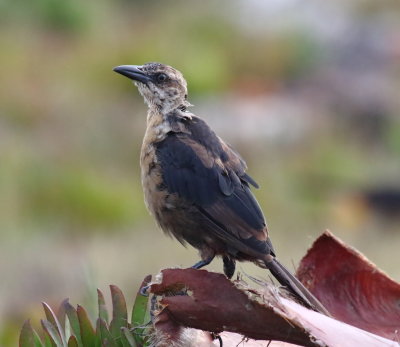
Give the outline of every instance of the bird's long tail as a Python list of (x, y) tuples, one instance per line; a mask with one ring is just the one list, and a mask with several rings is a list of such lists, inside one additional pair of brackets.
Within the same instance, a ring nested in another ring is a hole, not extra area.
[(275, 258), (271, 257), (269, 261), (265, 261), (266, 266), (281, 285), (283, 285), (303, 303), (308, 307), (319, 312), (328, 316), (330, 316), (330, 314), (324, 306), (320, 302), (298, 279)]

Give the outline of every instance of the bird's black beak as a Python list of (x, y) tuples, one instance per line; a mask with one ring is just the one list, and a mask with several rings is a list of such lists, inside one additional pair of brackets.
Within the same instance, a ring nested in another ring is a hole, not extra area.
[(122, 65), (114, 68), (113, 71), (114, 71), (123, 75), (135, 81), (146, 83), (152, 80), (151, 79), (151, 78), (145, 74), (142, 69), (142, 66), (134, 65)]

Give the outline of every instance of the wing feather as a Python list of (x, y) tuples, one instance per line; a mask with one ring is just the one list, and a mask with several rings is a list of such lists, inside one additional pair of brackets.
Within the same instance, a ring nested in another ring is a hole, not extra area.
[[(247, 254), (250, 249), (259, 254), (271, 251), (266, 233), (266, 222), (260, 207), (249, 187), (249, 183), (253, 185), (258, 185), (245, 172), (246, 167), (244, 161), (233, 151), (224, 151), (224, 148), (231, 149), (217, 137), (202, 121), (202, 129), (190, 129), (184, 133), (176, 133), (172, 132), (162, 141), (158, 143), (156, 153), (160, 164), (165, 185), (170, 193), (176, 193), (181, 197), (198, 208), (210, 225), (211, 230), (238, 251), (246, 250)], [(196, 138), (195, 134), (202, 134), (201, 142)], [(204, 140), (208, 137), (209, 141)]]

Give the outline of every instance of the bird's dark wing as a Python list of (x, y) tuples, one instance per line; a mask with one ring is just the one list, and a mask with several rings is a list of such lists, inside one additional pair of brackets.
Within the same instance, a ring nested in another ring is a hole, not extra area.
[(269, 240), (266, 234), (266, 223), (262, 212), (249, 187), (249, 183), (257, 185), (245, 172), (246, 166), (243, 160), (212, 131), (205, 122), (196, 117), (185, 125), (187, 132), (171, 132), (164, 140), (157, 144), (157, 157), (160, 164), (164, 183), (170, 193), (175, 193), (189, 203), (195, 205), (208, 221), (210, 229), (219, 237), (224, 239), (232, 249), (237, 251), (252, 250), (259, 254), (263, 254), (272, 252)]

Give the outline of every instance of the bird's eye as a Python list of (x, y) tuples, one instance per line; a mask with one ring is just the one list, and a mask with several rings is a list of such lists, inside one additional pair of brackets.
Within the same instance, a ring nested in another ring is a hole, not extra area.
[(162, 82), (166, 81), (168, 77), (167, 75), (163, 73), (159, 73), (157, 76), (157, 80), (158, 82)]

